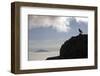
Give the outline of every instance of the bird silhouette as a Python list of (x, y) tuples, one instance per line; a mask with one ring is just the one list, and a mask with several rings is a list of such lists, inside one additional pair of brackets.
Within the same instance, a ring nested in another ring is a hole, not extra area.
[(80, 33), (81, 35), (83, 33), (81, 29), (79, 28), (78, 30)]

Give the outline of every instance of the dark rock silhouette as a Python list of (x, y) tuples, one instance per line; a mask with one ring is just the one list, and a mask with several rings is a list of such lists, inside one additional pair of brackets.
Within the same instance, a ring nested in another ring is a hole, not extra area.
[(81, 33), (77, 36), (73, 37), (66, 41), (64, 43), (61, 47), (60, 50), (60, 55), (58, 56), (52, 57), (48, 57), (47, 60), (58, 59), (69, 59), (82, 58), (87, 58), (88, 56), (88, 42), (87, 38), (88, 38), (87, 34), (83, 34)]

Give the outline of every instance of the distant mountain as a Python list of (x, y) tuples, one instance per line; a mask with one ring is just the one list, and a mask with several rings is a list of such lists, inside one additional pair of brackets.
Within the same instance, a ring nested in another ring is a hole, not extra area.
[(48, 50), (44, 50), (40, 49), (42, 50), (37, 50), (34, 52), (48, 52)]
[(80, 34), (77, 36), (75, 36), (71, 38), (70, 39), (65, 41), (64, 44), (63, 43), (60, 49), (60, 55), (55, 57), (51, 57), (47, 58), (47, 60), (56, 59), (69, 59), (82, 58), (87, 58), (88, 56), (88, 35), (86, 34)]

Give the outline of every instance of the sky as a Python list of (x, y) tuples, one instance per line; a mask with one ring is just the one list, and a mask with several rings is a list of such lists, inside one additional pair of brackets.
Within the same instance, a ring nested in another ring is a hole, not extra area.
[(83, 32), (85, 34), (89, 33), (88, 32), (88, 17), (83, 17), (67, 16), (63, 16), (65, 17), (59, 16), (50, 16), (44, 15), (46, 16), (42, 15), (28, 15), (28, 37), (29, 51), (35, 52), (39, 52), (54, 51), (59, 51), (59, 50), (61, 46), (64, 42), (65, 41), (72, 37), (73, 36), (75, 36), (79, 34), (79, 33), (78, 29), (80, 28)]

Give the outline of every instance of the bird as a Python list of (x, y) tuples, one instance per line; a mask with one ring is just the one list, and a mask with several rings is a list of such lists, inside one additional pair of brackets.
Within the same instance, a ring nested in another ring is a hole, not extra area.
[(80, 33), (81, 35), (83, 33), (81, 29), (79, 28), (78, 30)]

